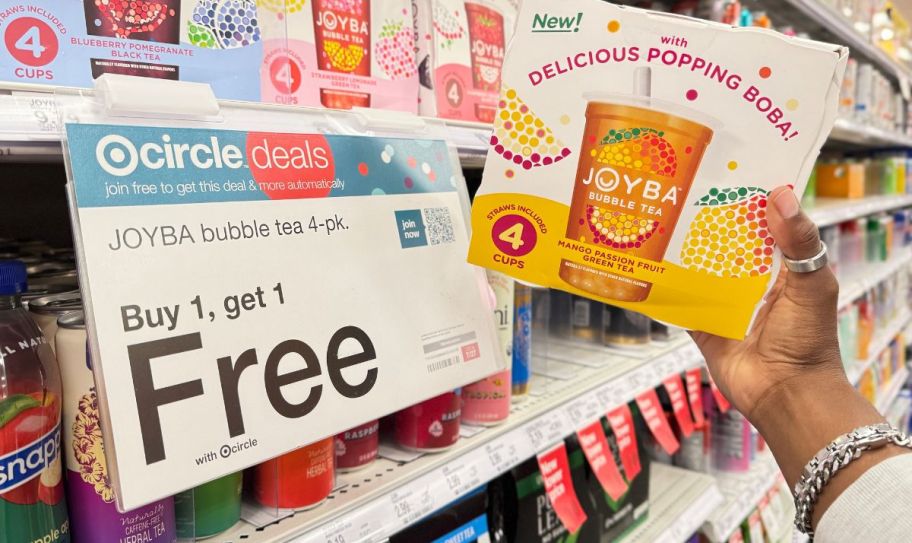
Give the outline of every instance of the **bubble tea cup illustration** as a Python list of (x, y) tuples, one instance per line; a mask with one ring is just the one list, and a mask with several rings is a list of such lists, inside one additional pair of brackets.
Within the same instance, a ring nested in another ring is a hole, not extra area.
[(712, 138), (713, 130), (705, 125), (666, 111), (686, 112), (685, 108), (671, 104), (662, 104), (662, 110), (656, 109), (657, 102), (650, 97), (651, 70), (642, 66), (635, 71), (634, 96), (612, 101), (589, 101), (586, 112), (586, 122), (566, 232), (567, 239), (591, 248), (629, 255), (633, 258), (622, 264), (626, 269), (633, 268), (633, 273), (617, 273), (610, 268), (562, 259), (559, 272), (561, 279), (579, 289), (606, 299), (632, 302), (645, 301), (650, 294), (652, 283), (639, 277), (646, 271), (659, 269), (703, 155)]

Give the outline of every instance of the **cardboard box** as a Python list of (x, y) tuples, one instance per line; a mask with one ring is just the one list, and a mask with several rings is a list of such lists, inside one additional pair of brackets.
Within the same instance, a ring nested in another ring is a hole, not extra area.
[(413, 0), (420, 73), (420, 111), (422, 115), (476, 122), (493, 123), (501, 85), (501, 69), (507, 44), (513, 31), (517, 9), (516, 0)]
[(764, 223), (768, 192), (776, 186), (792, 184), (800, 195), (834, 120), (848, 49), (789, 37), (765, 29), (739, 28), (591, 0), (566, 1), (524, 0), (503, 68), (503, 87), (483, 180), (473, 205), (473, 237), (468, 261), (512, 275), (523, 281), (559, 289), (637, 311), (664, 322), (734, 338), (744, 337), (766, 292), (778, 272), (780, 256)]

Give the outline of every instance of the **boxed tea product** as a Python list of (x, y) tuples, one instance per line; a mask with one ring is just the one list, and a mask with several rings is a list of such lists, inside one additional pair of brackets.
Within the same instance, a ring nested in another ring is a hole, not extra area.
[(846, 48), (789, 37), (765, 29), (740, 28), (590, 0), (556, 2), (525, 0), (522, 5), (503, 68), (502, 89), (483, 180), (472, 209), (473, 236), (468, 261), (535, 284), (557, 288), (645, 314), (663, 322), (733, 338), (743, 338), (778, 271), (780, 258), (766, 224), (767, 194), (776, 186), (791, 184), (800, 195), (833, 122), (847, 56)]
[(418, 80), (411, 3), (407, 0), (311, 0), (266, 0), (260, 2), (260, 23), (264, 28), (264, 48), (261, 75), (263, 101), (295, 105), (318, 106), (345, 109), (356, 107), (372, 107), (417, 113)]
[(519, 0), (415, 0), (415, 22), (420, 72), (420, 113), (424, 115), (469, 121), (490, 123), (494, 120), (501, 84), (501, 69), (507, 44), (512, 34)]

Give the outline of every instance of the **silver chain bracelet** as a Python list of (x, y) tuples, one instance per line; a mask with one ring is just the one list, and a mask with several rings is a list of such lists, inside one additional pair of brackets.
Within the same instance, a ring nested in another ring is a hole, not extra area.
[(797, 529), (813, 538), (813, 531), (811, 521), (814, 509), (822, 490), (836, 473), (860, 457), (863, 452), (883, 447), (890, 443), (912, 449), (912, 439), (887, 423), (882, 423), (860, 427), (838, 437), (818, 453), (805, 467), (799, 480), (793, 489), (796, 508), (795, 524)]

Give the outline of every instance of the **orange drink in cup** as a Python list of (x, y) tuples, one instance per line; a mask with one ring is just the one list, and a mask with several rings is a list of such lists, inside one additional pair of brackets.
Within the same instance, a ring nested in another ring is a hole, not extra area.
[[(586, 109), (586, 122), (566, 232), (567, 239), (606, 252), (622, 253), (655, 262), (655, 270), (661, 263), (705, 150), (713, 135), (712, 128), (679, 116), (650, 108), (650, 98), (632, 101), (637, 105), (592, 101)], [(586, 292), (608, 299), (633, 302), (646, 300), (652, 287), (652, 282), (607, 267), (563, 259), (558, 273), (562, 280)]]

